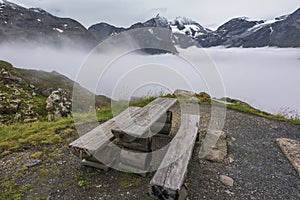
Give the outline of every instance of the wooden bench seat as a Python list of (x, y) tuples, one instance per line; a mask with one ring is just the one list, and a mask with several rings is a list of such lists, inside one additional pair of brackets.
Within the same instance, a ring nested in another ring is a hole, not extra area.
[(115, 150), (110, 149), (110, 143), (116, 138), (111, 132), (111, 128), (115, 126), (116, 122), (117, 121), (123, 118), (129, 118), (132, 112), (137, 111), (140, 107), (130, 107), (125, 110), (115, 117), (105, 122), (79, 138), (73, 142), (69, 144), (69, 146), (73, 154), (77, 156), (82, 159), (82, 164), (100, 168), (107, 170), (107, 166), (102, 164), (109, 162), (114, 159), (110, 156), (119, 156), (117, 155), (110, 155), (112, 152), (116, 153)]
[(183, 114), (181, 120), (181, 125), (179, 130), (176, 135), (173, 139), (161, 163), (159, 168), (156, 172), (150, 183), (149, 192), (150, 196), (156, 199), (166, 200), (167, 199), (184, 199), (186, 194), (185, 189), (183, 186), (185, 178), (187, 171), (188, 165), (192, 155), (193, 149), (197, 136), (199, 119), (200, 119), (199, 115), (193, 115)]

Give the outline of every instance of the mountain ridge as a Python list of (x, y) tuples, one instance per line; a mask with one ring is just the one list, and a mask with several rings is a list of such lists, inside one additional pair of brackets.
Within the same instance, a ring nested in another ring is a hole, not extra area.
[[(248, 19), (244, 17), (234, 18), (223, 24), (213, 31), (203, 26), (196, 21), (185, 17), (177, 17), (173, 20), (169, 20), (159, 15), (144, 22), (137, 22), (128, 27), (119, 27), (103, 22), (96, 23), (87, 28), (75, 20), (68, 18), (57, 17), (40, 8), (25, 8), (16, 4), (4, 0), (0, 2), (0, 43), (15, 43), (20, 42), (32, 44), (43, 44), (57, 46), (68, 45), (91, 49), (108, 38), (124, 32), (138, 28), (149, 28), (148, 31), (142, 31), (136, 39), (138, 44), (157, 43), (164, 41), (172, 52), (176, 52), (176, 47), (187, 48), (191, 46), (204, 47), (208, 47), (223, 46), (228, 48), (233, 47), (263, 47), (267, 46), (284, 47), (300, 47), (300, 8), (290, 14), (278, 17), (271, 21), (261, 20), (257, 21)], [(155, 27), (164, 28), (169, 32), (162, 36), (158, 33), (153, 31)]]

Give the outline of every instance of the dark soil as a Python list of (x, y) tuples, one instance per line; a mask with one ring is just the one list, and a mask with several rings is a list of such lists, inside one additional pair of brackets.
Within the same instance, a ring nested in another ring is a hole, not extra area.
[[(198, 159), (200, 143), (196, 144), (186, 181), (189, 199), (300, 199), (300, 179), (296, 171), (284, 156), (275, 142), (275, 138), (284, 137), (300, 141), (300, 125), (296, 125), (264, 118), (231, 110), (227, 110), (226, 122), (223, 130), (229, 138), (233, 137), (237, 140), (229, 148), (229, 152), (234, 158), (234, 163), (215, 163)], [(154, 173), (150, 173), (147, 177), (117, 171), (112, 169), (107, 172), (92, 168), (81, 166), (80, 160), (71, 153), (68, 147), (68, 142), (75, 139), (75, 133), (64, 145), (44, 147), (44, 149), (26, 150), (8, 155), (0, 159), (0, 183), (14, 181), (19, 187), (12, 185), (11, 188), (24, 188), (19, 192), (25, 195), (21, 199), (119, 199), (150, 199), (147, 194), (149, 182)], [(28, 162), (30, 154), (38, 150), (45, 152), (41, 159), (42, 163), (36, 166), (27, 168), (23, 166)], [(210, 106), (201, 106), (201, 131), (205, 131), (210, 118)], [(227, 175), (234, 179), (234, 187), (224, 186), (219, 180), (219, 175)], [(8, 191), (9, 187), (0, 188), (0, 192)], [(5, 199), (15, 199), (14, 195)]]

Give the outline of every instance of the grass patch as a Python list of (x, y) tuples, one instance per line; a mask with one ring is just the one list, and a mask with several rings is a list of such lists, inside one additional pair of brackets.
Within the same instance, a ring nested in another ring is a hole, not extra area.
[(26, 124), (19, 124), (19, 123), (11, 125), (5, 126), (0, 126), (0, 147), (5, 151), (15, 151), (38, 146), (43, 145), (57, 144), (62, 142), (62, 137), (58, 134), (59, 130), (62, 130), (70, 128), (74, 128), (73, 120), (70, 118), (66, 119), (62, 119), (58, 121), (54, 122), (38, 122)]
[[(250, 114), (255, 115), (266, 118), (271, 119), (287, 122), (294, 124), (300, 124), (300, 119), (294, 119), (285, 117), (280, 115), (276, 115), (265, 112), (255, 108), (245, 103), (240, 104), (236, 103), (226, 104), (216, 101), (212, 100), (211, 103), (211, 105), (226, 107), (230, 109), (246, 113)], [(222, 100), (226, 101), (223, 99), (222, 99)]]
[(133, 174), (127, 174), (129, 173), (125, 174), (120, 178), (119, 184), (122, 188), (126, 189), (132, 187), (140, 187), (142, 184), (142, 179)]
[(35, 153), (31, 155), (30, 154), (30, 158), (36, 159), (40, 159), (43, 155), (45, 153), (41, 152), (37, 152)]
[(143, 97), (141, 98), (140, 98), (129, 103), (130, 106), (143, 107), (157, 98), (158, 97)]
[(103, 107), (105, 108), (100, 109), (97, 113), (96, 115), (99, 122), (101, 123), (106, 121), (112, 118), (113, 116), (113, 114), (110, 107)]
[(22, 198), (25, 194), (27, 192), (34, 187), (30, 184), (27, 184), (21, 187), (13, 181), (11, 180), (7, 181), (4, 181), (1, 185), (1, 190), (3, 191), (0, 195), (0, 199), (3, 200), (21, 200)]

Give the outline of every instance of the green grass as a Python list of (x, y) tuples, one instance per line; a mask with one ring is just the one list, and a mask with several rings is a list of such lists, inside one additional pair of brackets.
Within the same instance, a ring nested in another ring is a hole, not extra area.
[(132, 187), (140, 187), (142, 184), (142, 179), (136, 175), (134, 174), (124, 173), (120, 179), (119, 184), (122, 188), (126, 189)]
[[(3, 151), (1, 156), (3, 156), (13, 152), (25, 149), (34, 149), (32, 148), (48, 145), (56, 145), (60, 144), (64, 142), (64, 138), (71, 134), (76, 134), (75, 126), (73, 118), (65, 118), (54, 122), (42, 121), (31, 123), (16, 123), (10, 125), (0, 126), (0, 147)], [(97, 112), (96, 116), (99, 122), (102, 123), (112, 118), (113, 116), (110, 107), (104, 107)], [(87, 114), (80, 114), (79, 117), (79, 123), (89, 123), (92, 118)], [(38, 152), (32, 157), (38, 157), (42, 156), (42, 152)]]
[(13, 181), (11, 180), (8, 181), (4, 181), (4, 182), (0, 184), (1, 189), (5, 191), (5, 192), (0, 194), (0, 200), (21, 200), (25, 193), (34, 187), (30, 184), (27, 184), (21, 187)]
[(142, 107), (146, 105), (156, 99), (158, 97), (143, 97), (141, 98), (140, 98), (136, 100), (129, 103), (130, 106)]
[(300, 119), (290, 119), (283, 116), (275, 115), (267, 113), (268, 112), (261, 111), (257, 109), (250, 107), (234, 104), (230, 104), (232, 105), (227, 105), (228, 108), (239, 111), (246, 113), (255, 115), (271, 119), (280, 120), (278, 121), (283, 121), (295, 124), (300, 124)]
[(16, 124), (5, 126), (0, 127), (0, 147), (5, 151), (15, 151), (38, 146), (43, 145), (58, 144), (62, 142), (61, 134), (57, 134), (57, 131), (69, 128), (74, 128), (73, 121), (70, 117), (66, 119), (62, 119), (58, 121), (54, 122), (39, 122), (24, 124)]
[(78, 181), (77, 185), (80, 187), (83, 187), (87, 185), (87, 181), (85, 180), (82, 180)]
[(226, 107), (230, 109), (246, 113), (262, 117), (276, 120), (283, 121), (295, 124), (300, 124), (300, 119), (293, 119), (278, 115), (274, 115), (260, 110), (250, 106), (251, 105), (244, 104), (246, 105), (236, 104), (230, 104), (226, 105), (222, 103), (212, 100), (211, 103), (211, 105), (221, 106), (222, 107)]
[[(0, 148), (3, 149), (2, 156), (3, 156), (15, 151), (37, 147), (45, 145), (56, 145), (64, 142), (64, 135), (76, 133), (75, 128), (74, 122), (72, 118), (68, 118), (66, 119), (62, 119), (58, 121), (52, 122), (48, 122), (44, 121), (32, 123), (24, 124), (18, 123), (6, 126), (0, 126)], [(264, 112), (247, 105), (233, 104), (225, 105), (219, 102), (211, 101), (211, 104), (219, 106), (226, 106), (227, 108), (263, 117), (287, 122), (295, 124), (300, 124), (300, 119), (288, 119), (282, 116), (274, 115)], [(97, 120), (102, 123), (112, 118), (113, 114), (110, 107), (102, 107), (96, 114)], [(155, 97), (151, 97), (149, 98), (142, 98), (130, 103), (130, 106), (144, 106), (155, 99)], [(94, 122), (88, 120), (95, 120), (95, 116), (92, 117), (87, 114), (81, 114), (79, 116), (81, 124), (82, 123)], [(116, 115), (126, 108), (126, 104), (125, 106), (121, 106), (115, 110), (114, 109)], [(198, 100), (204, 104), (207, 104), (207, 101)]]

